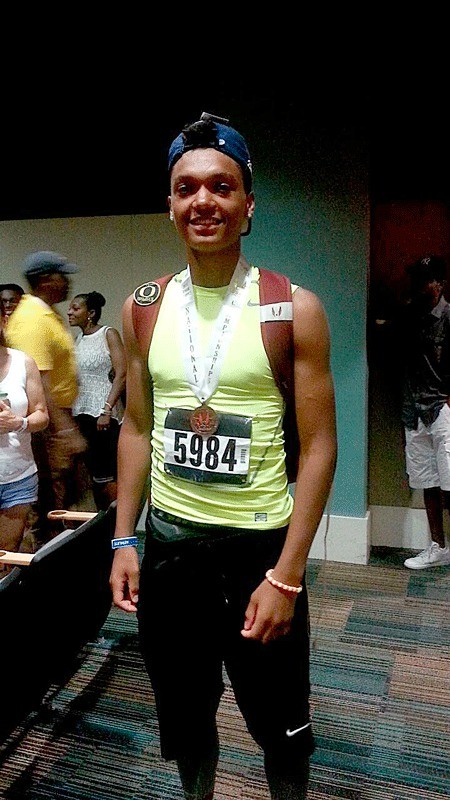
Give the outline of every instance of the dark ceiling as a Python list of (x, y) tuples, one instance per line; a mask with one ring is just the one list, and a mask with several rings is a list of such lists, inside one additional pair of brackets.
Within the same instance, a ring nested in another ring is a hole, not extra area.
[(35, 97), (32, 104), (19, 114), (4, 136), (2, 153), (4, 158), (0, 197), (0, 219), (15, 219), (161, 212), (166, 209), (166, 176), (165, 155), (168, 145), (184, 124), (204, 110), (223, 115), (229, 108), (242, 110), (241, 117), (252, 115), (257, 119), (276, 117), (280, 125), (294, 123), (298, 119), (327, 126), (333, 131), (341, 126), (354, 127), (368, 143), (370, 167), (370, 192), (373, 203), (394, 200), (435, 199), (448, 200), (450, 192), (448, 142), (444, 127), (405, 97), (400, 103), (394, 92), (378, 92), (361, 102), (362, 91), (342, 93), (338, 86), (329, 86), (328, 96), (290, 82), (283, 85), (255, 87), (249, 92), (246, 85), (232, 91), (220, 82), (193, 97), (181, 91), (157, 97), (148, 90), (149, 100), (146, 108), (126, 96), (91, 92), (87, 96), (59, 95), (56, 107), (54, 97)]

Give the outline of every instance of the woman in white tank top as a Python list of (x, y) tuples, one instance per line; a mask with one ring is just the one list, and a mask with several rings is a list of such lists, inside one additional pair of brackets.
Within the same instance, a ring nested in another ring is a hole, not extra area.
[(79, 386), (79, 392), (72, 409), (81, 431), (88, 443), (86, 462), (92, 481), (93, 494), (97, 509), (106, 509), (116, 497), (117, 457), (117, 442), (124, 410), (123, 399), (125, 384), (126, 366), (124, 348), (119, 332), (115, 328), (99, 325), (102, 307), (106, 304), (104, 296), (96, 291), (77, 295), (71, 301), (68, 312), (69, 323), (73, 327), (77, 326), (82, 330), (75, 341)]
[[(18, 551), (21, 543), (31, 502), (37, 501), (37, 469), (31, 446), (31, 434), (48, 427), (48, 413), (40, 373), (34, 360), (21, 351), (5, 347), (3, 337), (3, 321), (0, 314), (0, 550)], [(0, 578), (3, 572), (0, 564)]]

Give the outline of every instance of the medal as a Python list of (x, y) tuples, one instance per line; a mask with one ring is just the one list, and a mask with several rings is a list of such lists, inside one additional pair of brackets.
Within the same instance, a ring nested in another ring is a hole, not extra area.
[(179, 302), (181, 311), (180, 330), (183, 359), (187, 381), (191, 390), (201, 404), (189, 414), (189, 426), (194, 433), (204, 437), (212, 436), (219, 429), (220, 415), (206, 404), (218, 387), (220, 373), (230, 342), (235, 331), (250, 288), (252, 269), (241, 255), (236, 265), (218, 316), (215, 321), (206, 350), (203, 358), (199, 332), (199, 323), (189, 264), (179, 286)]
[(190, 414), (189, 420), (192, 431), (203, 436), (213, 435), (217, 431), (219, 424), (219, 415), (210, 407), (204, 404), (196, 409)]

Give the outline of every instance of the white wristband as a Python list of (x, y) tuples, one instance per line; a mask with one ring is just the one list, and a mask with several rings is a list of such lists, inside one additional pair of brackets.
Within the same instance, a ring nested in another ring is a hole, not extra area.
[(20, 433), (28, 429), (28, 419), (27, 417), (23, 417), (21, 426), (16, 432)]

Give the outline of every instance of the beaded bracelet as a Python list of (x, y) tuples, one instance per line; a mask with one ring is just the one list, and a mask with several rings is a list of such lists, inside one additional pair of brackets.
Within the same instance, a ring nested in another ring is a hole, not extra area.
[(267, 579), (270, 584), (279, 589), (285, 591), (300, 594), (303, 588), (301, 585), (297, 587), (285, 584), (277, 580), (272, 577), (273, 569), (269, 569), (265, 574), (265, 578)]
[(134, 536), (129, 537), (114, 538), (111, 542), (111, 546), (113, 550), (124, 547), (129, 546), (137, 546), (138, 542), (138, 537)]

